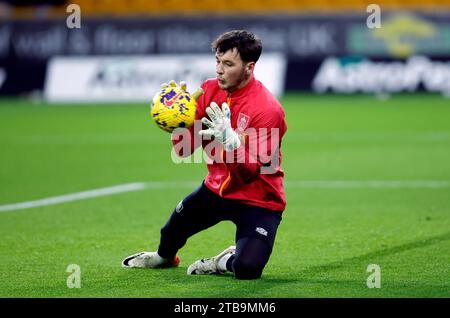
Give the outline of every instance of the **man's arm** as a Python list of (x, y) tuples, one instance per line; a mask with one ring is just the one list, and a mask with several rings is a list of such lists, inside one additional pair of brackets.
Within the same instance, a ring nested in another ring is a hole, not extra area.
[(261, 174), (268, 174), (275, 173), (280, 165), (280, 153), (281, 139), (285, 131), (284, 118), (279, 114), (272, 114), (269, 116), (257, 117), (251, 125), (252, 127), (246, 130), (245, 134), (241, 135), (242, 143), (240, 147), (230, 152), (223, 151), (223, 159), (229, 170), (232, 175), (244, 183), (250, 183)]
[[(276, 109), (268, 113), (262, 112), (254, 118), (250, 128), (246, 129), (244, 133), (240, 134), (231, 128), (230, 113), (228, 105), (223, 102), (221, 110), (216, 103), (212, 102), (210, 106), (206, 108), (206, 112), (209, 116), (210, 120), (206, 117), (202, 118), (202, 123), (206, 125), (208, 129), (202, 130), (198, 133), (203, 136), (212, 137), (223, 145), (223, 149), (222, 158), (230, 171), (234, 175), (244, 183), (249, 183), (261, 173), (275, 173), (279, 165), (279, 150), (281, 137), (285, 130), (284, 119), (284, 114)], [(274, 164), (276, 169), (262, 169), (268, 166), (274, 168)]]

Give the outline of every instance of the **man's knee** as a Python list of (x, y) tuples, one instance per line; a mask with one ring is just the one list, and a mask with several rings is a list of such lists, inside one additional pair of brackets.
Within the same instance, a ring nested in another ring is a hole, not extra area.
[(257, 279), (261, 277), (263, 271), (264, 265), (262, 266), (251, 261), (240, 258), (235, 258), (232, 264), (233, 271), (237, 279), (248, 280), (253, 279)]

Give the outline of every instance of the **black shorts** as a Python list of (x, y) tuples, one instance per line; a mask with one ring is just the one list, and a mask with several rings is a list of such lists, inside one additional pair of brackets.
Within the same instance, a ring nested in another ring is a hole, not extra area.
[(184, 245), (189, 237), (222, 221), (230, 220), (236, 225), (236, 234), (235, 238), (236, 242), (245, 237), (254, 238), (259, 238), (268, 244), (269, 250), (272, 250), (274, 243), (277, 230), (282, 218), (282, 213), (278, 211), (273, 211), (262, 207), (249, 205), (241, 203), (235, 200), (225, 199), (211, 191), (203, 182), (201, 186), (182, 200), (177, 206), (172, 214), (171, 218), (161, 230), (161, 242), (159, 250), (160, 255), (164, 257), (173, 257), (178, 250)]

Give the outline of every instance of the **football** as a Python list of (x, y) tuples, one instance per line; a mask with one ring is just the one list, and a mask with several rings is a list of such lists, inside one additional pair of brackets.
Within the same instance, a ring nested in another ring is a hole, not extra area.
[(170, 132), (177, 128), (190, 128), (194, 123), (197, 105), (196, 100), (203, 92), (200, 88), (192, 95), (178, 87), (169, 86), (169, 87), (163, 89), (153, 100), (151, 111), (151, 115), (158, 127), (165, 131)]

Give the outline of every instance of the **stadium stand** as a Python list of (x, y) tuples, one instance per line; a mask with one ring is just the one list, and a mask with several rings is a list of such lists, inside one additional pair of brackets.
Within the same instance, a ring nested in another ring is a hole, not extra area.
[(38, 0), (32, 1), (11, 1), (0, 1), (0, 17), (20, 18), (41, 17), (57, 17), (66, 14), (67, 5), (74, 3), (79, 5), (83, 15), (94, 16), (144, 16), (203, 15), (207, 14), (224, 15), (246, 14), (251, 15), (318, 13), (341, 13), (365, 11), (368, 5), (375, 2), (384, 10), (396, 10), (441, 11), (450, 10), (450, 0), (379, 0), (375, 1), (359, 0), (229, 0), (225, 1), (207, 0), (86, 0), (65, 1), (63, 0), (53, 1)]

